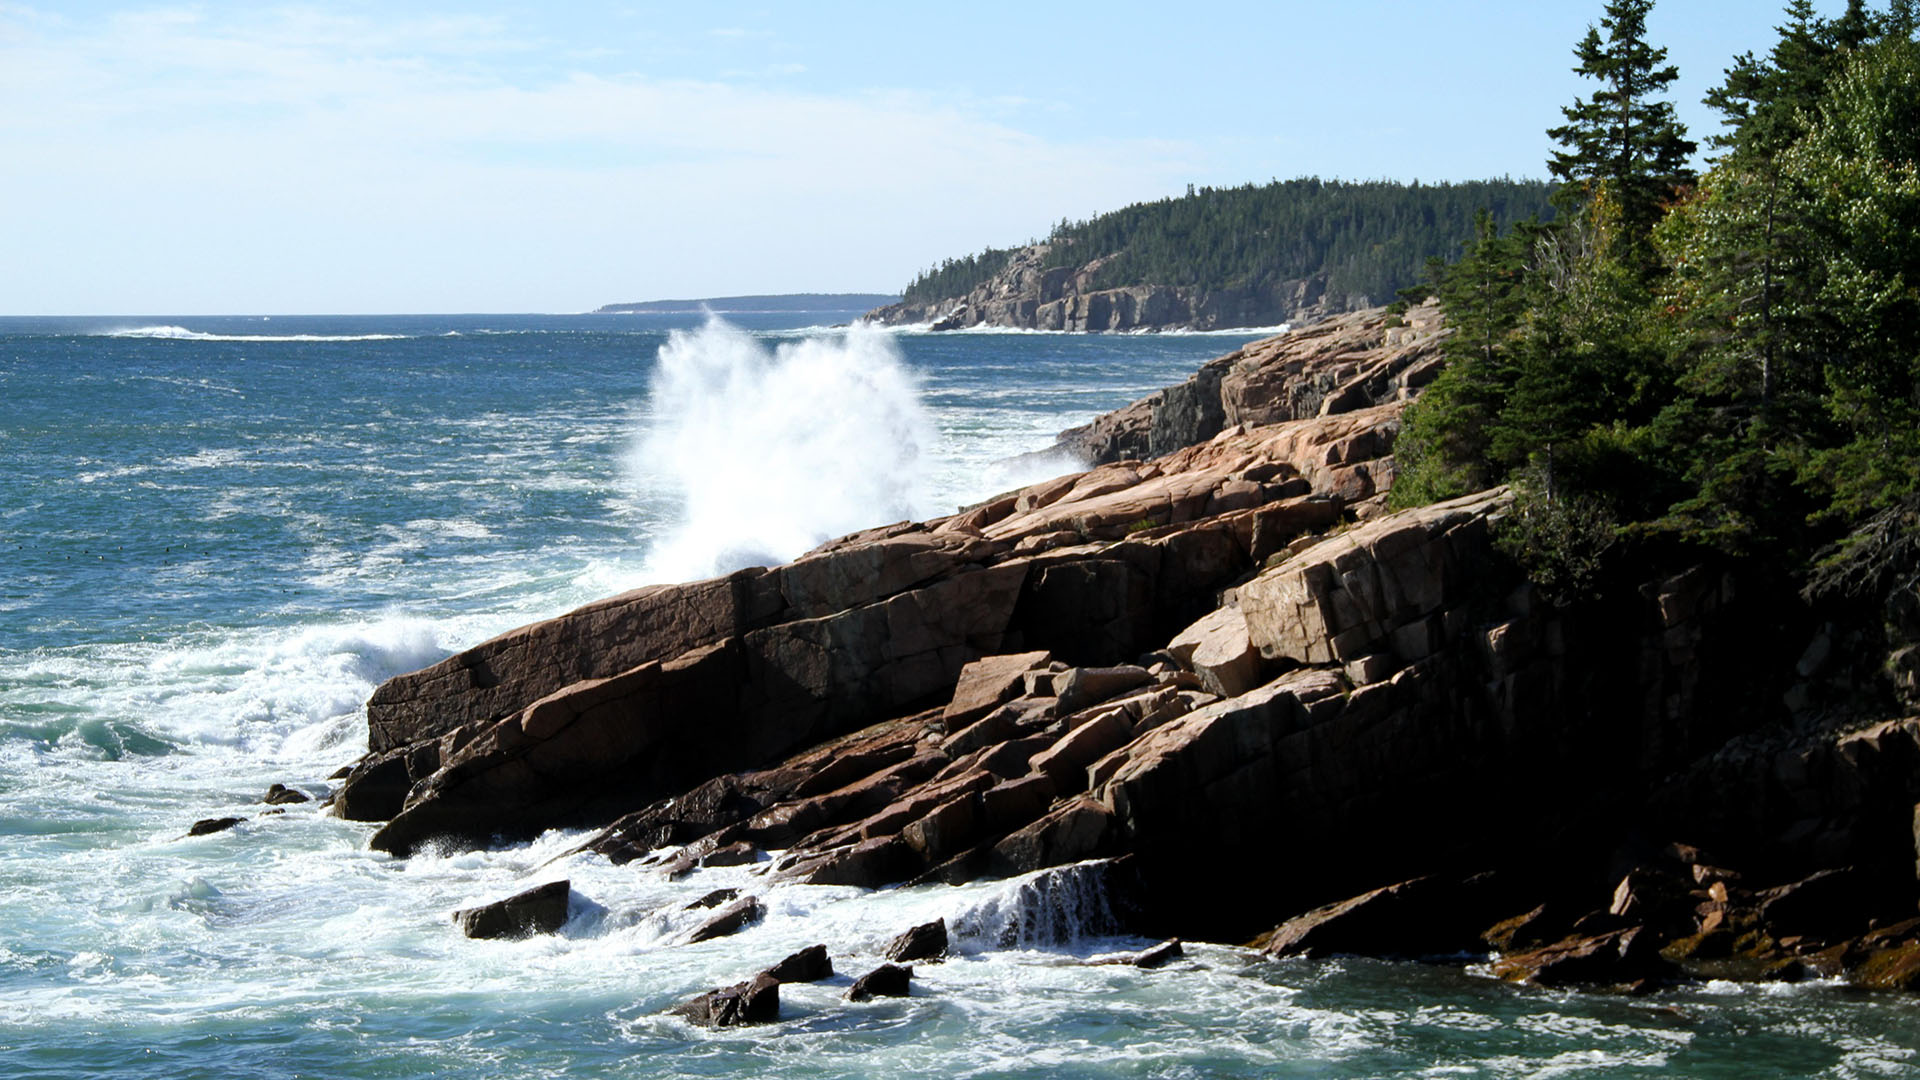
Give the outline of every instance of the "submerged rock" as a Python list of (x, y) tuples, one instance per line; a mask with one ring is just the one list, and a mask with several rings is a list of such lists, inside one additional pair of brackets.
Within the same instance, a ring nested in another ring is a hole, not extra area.
[(570, 881), (562, 880), (538, 886), (498, 901), (453, 912), (452, 919), (469, 938), (490, 939), (523, 937), (556, 932), (566, 922), (571, 895)]
[(1184, 950), (1178, 938), (1168, 940), (1141, 952), (1130, 959), (1131, 966), (1148, 970), (1158, 968), (1184, 956)]
[(779, 980), (762, 973), (751, 980), (705, 993), (671, 1009), (670, 1013), (681, 1017), (698, 1026), (716, 1028), (773, 1022), (779, 1018)]
[(736, 899), (740, 893), (739, 888), (728, 888), (716, 889), (686, 904), (683, 910), (692, 910), (712, 908)]
[(743, 897), (732, 902), (699, 926), (688, 936), (687, 943), (694, 944), (734, 934), (764, 918), (766, 908), (754, 897)]
[(203, 836), (228, 830), (248, 819), (242, 817), (223, 817), (217, 818), (202, 819), (193, 823), (185, 834), (190, 837)]
[(279, 783), (273, 783), (263, 797), (262, 802), (271, 805), (296, 804), (309, 802), (312, 798), (304, 792), (287, 787)]

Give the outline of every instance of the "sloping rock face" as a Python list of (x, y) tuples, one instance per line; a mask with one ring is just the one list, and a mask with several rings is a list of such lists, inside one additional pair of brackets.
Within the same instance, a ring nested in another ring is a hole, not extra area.
[(1250, 344), (1206, 364), (1186, 381), (1063, 433), (1051, 453), (1064, 453), (1094, 463), (1153, 458), (1206, 439), (1227, 428), (1336, 415), (1412, 398), (1443, 369), (1442, 345), (1449, 334), (1437, 306), (1429, 302), (1395, 316), (1380, 308), (1350, 314)]
[(1388, 478), (1397, 404), (1316, 421), (1227, 431), (1154, 463), (1120, 463), (1014, 492), (949, 518), (885, 527), (837, 540), (790, 564), (696, 583), (641, 589), (511, 633), (379, 687), (369, 704), (370, 754), (345, 780), (334, 808), (345, 817), (388, 821), (373, 842), (385, 851), (408, 852), (429, 839), (477, 845), (558, 825), (601, 823), (721, 774), (765, 764), (873, 722), (946, 701), (965, 665), (987, 655), (1039, 649), (1077, 666), (1101, 666), (1132, 660), (1216, 605), (1217, 593), (1304, 533), (1331, 527), (1352, 507), (1365, 514)]
[[(732, 864), (772, 880), (862, 886), (970, 880), (1123, 855), (1143, 931), (1237, 941), (1269, 927), (1273, 953), (1444, 953), (1485, 943), (1503, 976), (1546, 984), (1843, 975), (1869, 986), (1920, 986), (1915, 850), (1920, 830), (1920, 719), (1903, 719), (1920, 619), (1920, 547), (1898, 513), (1863, 547), (1848, 607), (1806, 607), (1763, 568), (1671, 564), (1649, 555), (1578, 605), (1548, 605), (1494, 543), (1511, 503), (1504, 489), (1390, 515), (1382, 510), (1400, 413), (1439, 331), (1414, 323), (1410, 336), (1347, 352), (1328, 336), (1311, 360), (1215, 385), (1225, 427), (1150, 461), (1119, 460), (1010, 493), (943, 519), (887, 526), (836, 540), (788, 565), (625, 594), (511, 633), (380, 688), (368, 709), (374, 751), (345, 778), (334, 812), (384, 822), (373, 844), (401, 854), (433, 841), (473, 846), (564, 825), (599, 828), (582, 846), (644, 874)], [(734, 897), (740, 926), (755, 903)]]
[(1052, 245), (1040, 244), (1017, 250), (1001, 272), (965, 295), (921, 303), (899, 303), (869, 311), (865, 319), (883, 325), (930, 324), (934, 330), (953, 330), (979, 326), (1093, 332), (1180, 329), (1209, 330), (1311, 322), (1334, 314), (1368, 307), (1372, 301), (1364, 295), (1329, 294), (1323, 277), (1289, 280), (1258, 288), (1216, 289), (1157, 285), (1096, 289), (1092, 285), (1106, 258), (1096, 258), (1081, 267), (1042, 267)]

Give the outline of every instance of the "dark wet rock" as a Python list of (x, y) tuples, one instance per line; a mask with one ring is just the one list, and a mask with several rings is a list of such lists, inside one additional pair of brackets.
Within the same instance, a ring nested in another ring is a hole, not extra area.
[(875, 888), (911, 877), (919, 865), (912, 850), (897, 836), (884, 836), (862, 841), (837, 853), (806, 876), (807, 883), (822, 885), (849, 885), (867, 888)]
[(1376, 889), (1295, 917), (1275, 929), (1266, 942), (1265, 951), (1273, 956), (1324, 956), (1343, 953), (1370, 955), (1421, 957), (1473, 951), (1480, 947), (1482, 932), (1510, 913), (1515, 904), (1501, 876), (1489, 873), (1459, 878), (1435, 874)]
[(1798, 881), (1764, 891), (1757, 896), (1760, 916), (1773, 935), (1807, 935), (1832, 941), (1850, 937), (1865, 930), (1870, 919), (1887, 909), (1887, 896), (1862, 874), (1848, 866), (1818, 872)]
[(909, 985), (914, 971), (911, 967), (892, 964), (885, 964), (859, 977), (847, 991), (846, 1001), (863, 1001), (875, 997), (909, 997)]
[(786, 957), (766, 970), (763, 975), (784, 983), (813, 982), (831, 977), (835, 972), (825, 944), (816, 944)]
[(1671, 968), (1660, 955), (1652, 933), (1638, 926), (1593, 936), (1571, 938), (1537, 950), (1499, 958), (1492, 970), (1499, 978), (1545, 986), (1594, 985), (1627, 986), (1671, 973)]
[(353, 770), (353, 765), (346, 765), (339, 768), (332, 773), (328, 775), (327, 780), (338, 780), (343, 779), (350, 775)]
[(944, 918), (916, 926), (895, 937), (884, 952), (888, 960), (904, 963), (923, 960), (938, 960), (946, 955), (948, 948), (948, 933)]
[(720, 847), (699, 858), (702, 865), (708, 867), (727, 867), (753, 864), (759, 858), (759, 851), (752, 843), (741, 841)]
[(681, 1017), (698, 1026), (716, 1028), (775, 1022), (779, 1016), (779, 980), (763, 973), (751, 980), (705, 993), (671, 1009), (670, 1013)]
[(248, 819), (242, 817), (223, 817), (217, 818), (202, 819), (193, 823), (189, 828), (186, 835), (190, 837), (202, 836), (229, 830)]
[(733, 901), (694, 930), (687, 938), (687, 943), (694, 944), (734, 934), (764, 918), (765, 908), (754, 897), (745, 897)]
[(717, 907), (721, 904), (734, 900), (741, 894), (739, 888), (729, 888), (716, 889), (685, 905), (684, 910), (693, 910)]
[(297, 804), (311, 801), (311, 797), (304, 792), (296, 789), (289, 788), (279, 783), (273, 783), (263, 797), (262, 802), (271, 805)]
[(556, 932), (566, 922), (571, 894), (570, 881), (560, 880), (527, 890), (502, 900), (453, 912), (452, 919), (469, 938), (484, 939), (511, 938)]
[(1142, 969), (1157, 969), (1185, 956), (1181, 941), (1177, 938), (1171, 938), (1136, 954), (1116, 959), (1110, 962), (1128, 965)]

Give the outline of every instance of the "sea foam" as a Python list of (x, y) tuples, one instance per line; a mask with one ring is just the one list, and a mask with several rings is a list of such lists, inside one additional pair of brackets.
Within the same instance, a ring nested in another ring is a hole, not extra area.
[(826, 539), (880, 523), (924, 514), (927, 508), (926, 455), (935, 435), (914, 379), (889, 335), (863, 328), (768, 346), (716, 317), (696, 331), (673, 333), (660, 351), (651, 396), (652, 423), (628, 457), (628, 473), (635, 486), (666, 488), (661, 493), (681, 507), (676, 522), (649, 554), (648, 571), (653, 580), (687, 580), (792, 559)]
[(195, 331), (175, 325), (152, 325), (106, 331), (104, 337), (135, 338), (212, 342), (349, 342), (395, 340), (405, 338), (411, 335), (387, 334), (320, 335), (316, 334), (265, 335), (249, 334), (219, 334)]

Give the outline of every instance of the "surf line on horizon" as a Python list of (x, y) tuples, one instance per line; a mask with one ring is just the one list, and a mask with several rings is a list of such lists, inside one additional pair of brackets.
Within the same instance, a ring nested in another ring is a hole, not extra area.
[(630, 487), (659, 490), (676, 508), (674, 522), (648, 552), (645, 569), (651, 581), (690, 581), (746, 567), (787, 562), (825, 541), (882, 522), (928, 516), (928, 460), (936, 435), (917, 380), (890, 334), (860, 325), (770, 344), (712, 314), (698, 329), (672, 331), (659, 353), (650, 388), (651, 423), (636, 435), (624, 463)]
[(347, 342), (401, 340), (414, 335), (377, 333), (336, 335), (314, 334), (224, 334), (196, 331), (181, 326), (168, 324), (113, 329), (97, 332), (98, 336), (163, 340), (214, 342)]

